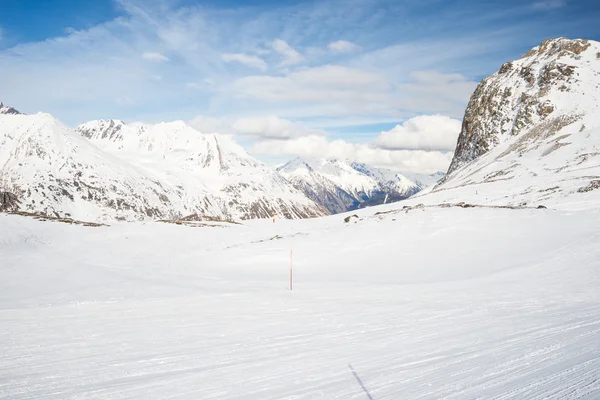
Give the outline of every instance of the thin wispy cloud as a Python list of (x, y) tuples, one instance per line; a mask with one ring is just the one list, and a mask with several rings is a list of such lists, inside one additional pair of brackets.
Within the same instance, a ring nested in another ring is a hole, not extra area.
[(237, 62), (243, 64), (252, 68), (258, 69), (262, 71), (266, 71), (268, 67), (267, 63), (260, 57), (254, 56), (239, 53), (235, 54), (227, 53), (222, 55), (222, 59), (227, 62)]
[(257, 117), (249, 117), (237, 119), (233, 124), (232, 127), (238, 134), (254, 136), (254, 137), (270, 139), (286, 139), (303, 136), (316, 135), (322, 135), (322, 132), (292, 121), (274, 116), (261, 116)]
[(337, 40), (339, 41), (335, 41), (328, 44), (328, 49), (333, 52), (338, 53), (347, 53), (357, 51), (361, 48), (360, 47), (348, 41), (342, 40)]
[(146, 52), (142, 54), (142, 58), (145, 60), (153, 62), (165, 62), (169, 61), (169, 58), (162, 54), (157, 52)]
[(271, 44), (272, 48), (283, 57), (281, 64), (284, 65), (292, 65), (297, 64), (303, 61), (304, 57), (297, 51), (293, 48), (286, 42), (280, 39), (275, 39)]
[(541, 1), (537, 1), (532, 4), (532, 9), (537, 10), (550, 10), (562, 8), (566, 6), (566, 0), (545, 0)]

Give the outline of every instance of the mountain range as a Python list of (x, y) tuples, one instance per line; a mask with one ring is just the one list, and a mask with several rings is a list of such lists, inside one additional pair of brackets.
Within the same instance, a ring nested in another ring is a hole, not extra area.
[(277, 217), (286, 218), (310, 218), (353, 209), (358, 207), (406, 198), (420, 190), (423, 186), (391, 172), (352, 162), (336, 161), (338, 167), (346, 165), (352, 176), (339, 176), (334, 184), (328, 169), (313, 173), (316, 182), (327, 182), (327, 197), (310, 196), (290, 168), (276, 170), (253, 158), (229, 136), (216, 134), (203, 134), (181, 121), (155, 124), (127, 123), (117, 120), (100, 120), (87, 122), (72, 130), (49, 114), (25, 115), (3, 104), (0, 119), (0, 191), (3, 200), (0, 208), (87, 221), (136, 220), (203, 220), (207, 219), (236, 220)]
[(362, 163), (333, 159), (295, 158), (276, 170), (289, 180), (293, 185), (316, 203), (323, 206), (331, 213), (338, 213), (367, 206), (402, 200), (407, 198), (420, 191), (433, 180), (443, 178), (442, 174), (425, 175), (421, 176), (415, 174), (412, 181), (403, 174), (394, 172), (388, 169), (378, 168)]

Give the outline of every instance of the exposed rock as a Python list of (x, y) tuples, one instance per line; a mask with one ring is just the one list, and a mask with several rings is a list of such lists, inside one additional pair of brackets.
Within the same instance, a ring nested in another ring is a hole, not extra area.
[(18, 211), (19, 207), (19, 201), (16, 195), (10, 192), (3, 191), (5, 192), (0, 191), (0, 211)]
[(581, 188), (577, 191), (581, 193), (589, 192), (593, 190), (600, 189), (600, 180), (592, 180), (589, 185)]
[(18, 115), (22, 115), (24, 114), (20, 112), (14, 108), (9, 106), (4, 105), (1, 101), (0, 104), (0, 114), (7, 114)]

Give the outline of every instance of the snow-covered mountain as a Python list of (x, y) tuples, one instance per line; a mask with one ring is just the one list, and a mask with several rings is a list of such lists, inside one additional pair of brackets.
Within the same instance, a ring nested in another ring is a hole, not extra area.
[(270, 217), (275, 214), (287, 218), (312, 217), (327, 214), (326, 210), (318, 206), (290, 184), (281, 176), (249, 156), (228, 138), (202, 134), (181, 122), (153, 125), (134, 124), (128, 125), (115, 121), (101, 121), (84, 124), (77, 132), (68, 128), (48, 114), (41, 113), (33, 115), (0, 115), (0, 191), (16, 194), (20, 210), (85, 220), (112, 220), (175, 219), (190, 216), (197, 218), (244, 219)]
[[(473, 94), (467, 107), (455, 154), (444, 183), (436, 188), (434, 192), (460, 188), (461, 195), (453, 198), (460, 200), (486, 201), (501, 204), (519, 205), (540, 203), (552, 205), (567, 202), (583, 203), (594, 202), (600, 194), (600, 168), (600, 42), (559, 38), (545, 41), (517, 60), (505, 63), (496, 73), (483, 80)], [(451, 196), (446, 192), (443, 197)]]
[(332, 213), (342, 212), (366, 206), (402, 200), (418, 192), (423, 188), (422, 183), (417, 183), (410, 180), (403, 175), (389, 170), (373, 167), (362, 163), (332, 159), (297, 158), (276, 169), (277, 171), (287, 178), (295, 187), (301, 190), (312, 200), (326, 208)]

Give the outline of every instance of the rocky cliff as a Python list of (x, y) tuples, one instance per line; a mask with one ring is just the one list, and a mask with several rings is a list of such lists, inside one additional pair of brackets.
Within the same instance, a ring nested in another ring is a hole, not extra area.
[[(547, 136), (558, 131), (564, 127), (581, 121), (597, 108), (599, 97), (598, 93), (600, 62), (600, 50), (597, 42), (581, 39), (573, 40), (559, 38), (545, 41), (525, 54), (520, 59), (506, 63), (494, 74), (486, 78), (480, 83), (471, 97), (465, 113), (455, 153), (447, 175), (447, 180), (458, 169), (489, 151), (512, 137), (529, 134), (533, 140), (537, 136)], [(580, 123), (578, 127), (585, 129), (584, 123)]]
[(444, 200), (516, 205), (555, 204), (595, 204), (600, 196), (595, 184), (600, 178), (600, 43), (591, 40), (558, 38), (545, 41), (516, 60), (505, 63), (498, 71), (481, 82), (471, 97), (465, 113), (454, 156), (445, 179), (432, 192), (444, 193)]

